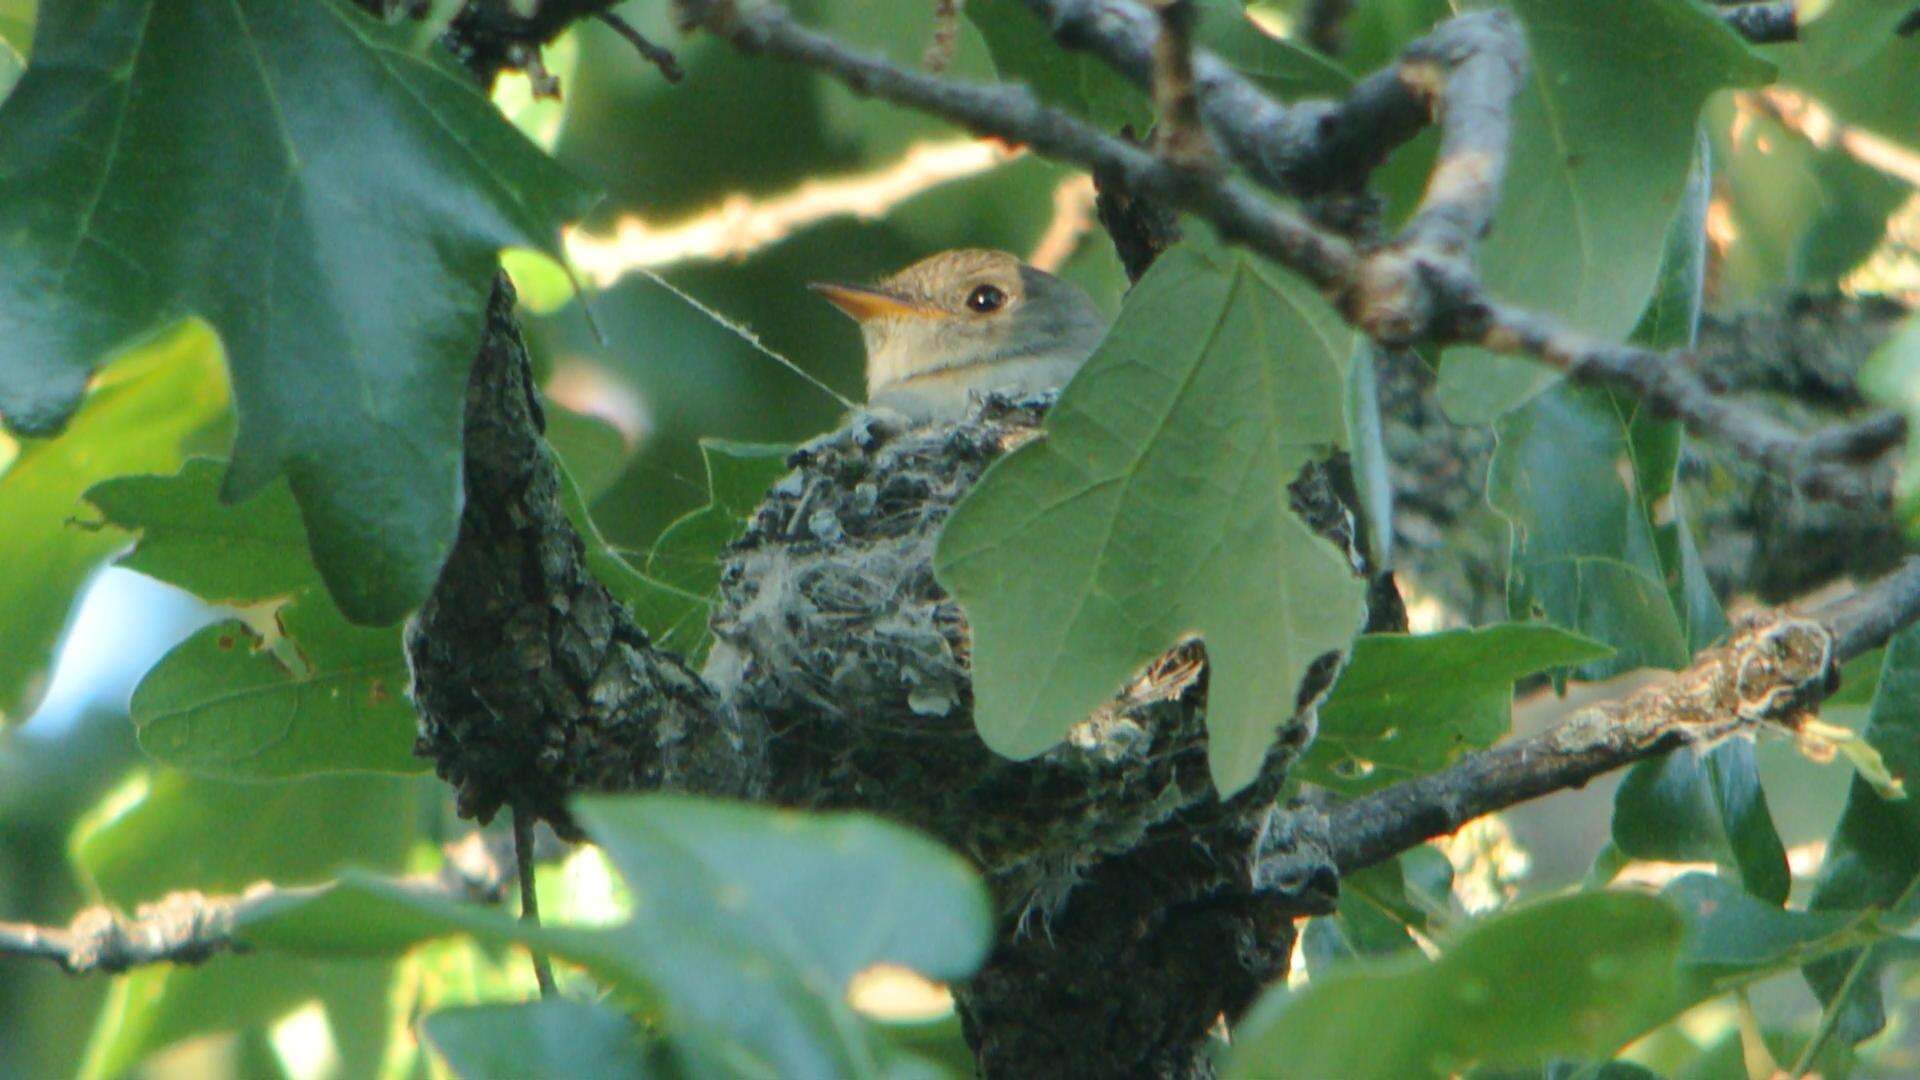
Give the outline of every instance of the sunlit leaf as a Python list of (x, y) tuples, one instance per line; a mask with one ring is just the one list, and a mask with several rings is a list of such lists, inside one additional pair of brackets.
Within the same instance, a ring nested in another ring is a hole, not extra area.
[(122, 473), (178, 467), (191, 440), (223, 416), (228, 399), (215, 339), (195, 323), (140, 348), (113, 365), (60, 436), (15, 444), (0, 434), (0, 586), (0, 716), (0, 721), (17, 721), (31, 714), (48, 682), (54, 650), (82, 583), (111, 552), (125, 544), (125, 534), (78, 527), (88, 515), (80, 497), (97, 481)]
[(703, 1072), (875, 1077), (886, 1071), (888, 1052), (852, 1014), (844, 996), (852, 973), (880, 960), (901, 963), (938, 978), (962, 978), (984, 958), (994, 926), (986, 892), (963, 860), (913, 832), (863, 815), (810, 815), (670, 796), (586, 799), (576, 807), (582, 823), (619, 869), (634, 897), (633, 920), (612, 928), (528, 927), (498, 912), (415, 893), (353, 875), (322, 895), (294, 898), (250, 920), (243, 933), (259, 946), (302, 955), (346, 956), (391, 953), (432, 937), (466, 931), (487, 942), (529, 942), (590, 969), (626, 993), (639, 995), (662, 1010), (666, 1037)]
[(509, 1080), (537, 1076), (563, 1076), (577, 1080), (635, 1080), (658, 1073), (645, 1066), (644, 1045), (631, 1020), (608, 1005), (564, 1000), (552, 1000), (510, 1004), (495, 1004), (443, 1010), (422, 1018), (421, 1031), (461, 1080)]

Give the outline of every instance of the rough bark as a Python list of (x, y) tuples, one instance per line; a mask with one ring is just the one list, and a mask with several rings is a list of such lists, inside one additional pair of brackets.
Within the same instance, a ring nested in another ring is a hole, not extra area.
[(406, 630), (414, 699), (420, 714), (419, 748), (456, 792), (460, 813), (486, 822), (504, 805), (517, 805), (570, 831), (566, 799), (584, 792), (663, 788), (752, 797), (765, 787), (765, 732), (756, 719), (737, 715), (674, 656), (650, 648), (646, 633), (594, 577), (586, 564), (582, 540), (567, 519), (559, 474), (541, 435), (544, 423), (523, 340), (513, 313), (514, 293), (502, 276), (490, 299), (482, 345), (470, 377), (465, 430), (464, 508), (456, 543), (429, 598)]

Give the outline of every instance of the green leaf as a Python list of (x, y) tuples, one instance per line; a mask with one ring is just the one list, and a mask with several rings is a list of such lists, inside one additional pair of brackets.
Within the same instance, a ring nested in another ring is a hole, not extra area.
[[(722, 555), (742, 534), (770, 486), (789, 470), (786, 461), (793, 448), (784, 444), (752, 444), (705, 438), (699, 443), (706, 470), (708, 504), (677, 519), (660, 535), (647, 557), (643, 573), (652, 591), (665, 596), (625, 596), (658, 642), (699, 664), (712, 642), (708, 622), (718, 600)], [(663, 612), (669, 621), (651, 621)]]
[(1061, 50), (1041, 20), (1020, 0), (969, 0), (963, 11), (984, 40), (1000, 79), (1025, 83), (1043, 103), (1079, 114), (1110, 130), (1130, 125), (1136, 134), (1144, 135), (1153, 122), (1153, 108), (1146, 94), (1089, 52)]
[[(1390, 860), (1342, 877), (1340, 905), (1333, 919), (1346, 956), (1374, 956), (1415, 949), (1416, 944), (1409, 931), (1414, 929), (1431, 938), (1451, 911), (1453, 869), (1446, 857), (1431, 845), (1421, 845)], [(1311, 969), (1315, 978), (1324, 971), (1323, 961), (1315, 960)]]
[[(1709, 93), (1726, 86), (1753, 86), (1771, 79), (1774, 69), (1702, 5), (1686, 0), (1630, 0), (1601, 4), (1569, 4), (1554, 0), (1518, 0), (1512, 5), (1525, 27), (1532, 75), (1516, 101), (1515, 127), (1503, 199), (1481, 258), (1486, 284), (1494, 295), (1546, 311), (1600, 338), (1619, 339), (1632, 330), (1653, 291), (1666, 235), (1687, 187), (1698, 115)], [(1439, 396), (1449, 415), (1461, 422), (1487, 422), (1556, 382), (1560, 376), (1540, 364), (1474, 349), (1454, 349), (1442, 366)]]
[[(385, 778), (340, 778), (269, 784), (224, 784), (162, 770), (114, 795), (73, 834), (73, 862), (91, 889), (103, 900), (127, 910), (172, 890), (197, 889), (211, 894), (239, 892), (262, 879), (288, 885), (319, 883), (348, 861), (392, 871), (402, 869), (415, 830), (414, 785)], [(370, 1075), (382, 1059), (390, 1030), (386, 1015), (391, 965), (385, 962), (324, 962), (276, 956), (230, 955), (202, 966), (160, 965), (141, 969), (119, 980), (97, 1022), (82, 1075), (102, 1079), (124, 1075), (153, 1051), (200, 1034), (230, 1031), (263, 1031), (293, 1009), (316, 999), (323, 1005), (340, 1052), (343, 1074)]]
[(75, 527), (82, 514), (81, 495), (96, 481), (123, 472), (174, 468), (183, 459), (186, 444), (224, 415), (228, 397), (219, 366), (217, 341), (196, 323), (135, 350), (111, 367), (64, 432), (56, 438), (16, 443), (0, 437), (0, 568), (0, 610), (6, 613), (0, 624), (0, 722), (18, 721), (32, 714), (48, 682), (53, 655), (80, 586), (107, 556), (126, 541), (121, 534)]
[(1277, 730), (1294, 712), (1303, 675), (1316, 657), (1345, 649), (1362, 620), (1364, 591), (1341, 555), (1290, 512), (1286, 487), (1305, 462), (1344, 442), (1343, 383), (1352, 337), (1313, 289), (1275, 266), (1207, 240), (1190, 240), (1162, 255), (1129, 295), (1116, 326), (1064, 393), (1047, 420), (1047, 434), (996, 463), (954, 512), (940, 539), (934, 566), (939, 580), (965, 607), (973, 633), (976, 725), (990, 748), (1014, 758), (1042, 754), (1155, 656), (1192, 634), (1204, 638), (1211, 668), (1208, 725), (1212, 779), (1224, 798), (1254, 779)]
[(968, 864), (938, 844), (911, 831), (862, 815), (808, 815), (672, 796), (589, 798), (576, 802), (576, 813), (633, 889), (636, 924), (664, 934), (670, 928), (693, 929), (779, 957), (841, 988), (859, 970), (879, 961), (895, 962), (941, 980), (964, 977), (982, 962), (994, 930), (989, 897)]
[(1195, 43), (1208, 49), (1278, 100), (1291, 101), (1303, 98), (1344, 96), (1354, 84), (1353, 76), (1338, 63), (1309, 48), (1292, 41), (1271, 36), (1247, 17), (1243, 0), (1199, 0), (1201, 18), (1195, 33)]
[[(1489, 475), (1488, 500), (1513, 526), (1508, 609), (1517, 617), (1540, 615), (1604, 640), (1619, 652), (1610, 663), (1582, 668), (1583, 677), (1599, 678), (1642, 665), (1678, 667), (1724, 632), (1726, 624), (1689, 530), (1687, 505), (1674, 485), (1685, 434), (1676, 422), (1656, 419), (1632, 401), (1606, 391), (1560, 387), (1508, 415), (1495, 426), (1499, 441)], [(1710, 190), (1706, 145), (1701, 142), (1685, 198), (1669, 229), (1654, 295), (1633, 336), (1643, 344), (1664, 348), (1692, 346), (1704, 283), (1704, 224)]]
[[(1862, 909), (1891, 904), (1920, 874), (1920, 802), (1913, 797), (1897, 801), (1885, 799), (1867, 782), (1857, 777), (1851, 783), (1845, 808), (1828, 844), (1826, 859), (1808, 905), (1811, 910)], [(1885, 655), (1864, 738), (1882, 754), (1893, 773), (1910, 781), (1920, 776), (1920, 629), (1909, 628), (1894, 637)], [(1853, 953), (1807, 968), (1807, 979), (1827, 1007), (1841, 1010), (1836, 1032), (1844, 1042), (1854, 1043), (1880, 1032), (1886, 1020), (1878, 975), (1892, 957), (1884, 947), (1867, 960), (1871, 966), (1844, 1003), (1833, 1002), (1848, 967), (1859, 958)]]
[(1269, 992), (1237, 1030), (1224, 1075), (1235, 1078), (1341, 1077), (1345, 1080), (1445, 1076), (1475, 1062), (1520, 1065), (1556, 1056), (1606, 1054), (1660, 1018), (1676, 986), (1674, 959), (1684, 928), (1671, 906), (1649, 896), (1602, 892), (1573, 895), (1509, 909), (1465, 930), (1433, 961), (1419, 955), (1345, 965), (1296, 993), (1281, 987)]
[[(1858, 380), (1861, 391), (1872, 401), (1900, 412), (1908, 419), (1910, 427), (1920, 423), (1920, 317), (1909, 317), (1891, 337), (1879, 347), (1860, 369)], [(1896, 483), (1897, 510), (1909, 536), (1920, 533), (1920, 447), (1909, 439)]]
[(645, 1048), (631, 1020), (607, 1005), (563, 1000), (548, 1000), (514, 1004), (494, 1004), (442, 1010), (421, 1019), (421, 1032), (461, 1080), (503, 1080), (539, 1076), (563, 1076), (580, 1080), (636, 1080), (656, 1073), (645, 1066)]
[(1712, 861), (1735, 870), (1747, 892), (1776, 905), (1784, 904), (1792, 883), (1785, 850), (1776, 830), (1759, 780), (1752, 742), (1736, 738), (1703, 753), (1686, 747), (1630, 769), (1615, 794), (1610, 842), (1630, 858), (1672, 861)]
[(192, 313), (206, 319), (225, 342), (240, 421), (224, 497), (242, 500), (284, 473), (301, 508), (316, 562), (342, 610), (359, 623), (393, 623), (426, 594), (453, 539), (459, 511), (459, 448), (464, 391), (499, 250), (512, 244), (554, 251), (558, 225), (587, 205), (580, 189), (504, 121), (451, 60), (404, 49), (404, 27), (385, 28), (338, 0), (243, 0), (212, 6), (189, 0), (84, 0), (47, 6), (37, 27), (32, 66), (0, 110), (0, 233), (11, 237), (0, 279), (0, 411), (18, 431), (49, 434), (67, 421), (92, 371), (114, 348)]
[(413, 754), (417, 722), (406, 696), (410, 675), (397, 628), (358, 627), (347, 622), (323, 595), (317, 593), (276, 613), (286, 640), (269, 643), (242, 620), (229, 620), (203, 628), (158, 660), (137, 685), (128, 708), (142, 749), (157, 760), (202, 776), (255, 780), (347, 771), (420, 772), (429, 764)]
[(1656, 472), (1638, 459), (1651, 454), (1666, 460), (1665, 443), (1641, 423), (1637, 404), (1601, 390), (1562, 385), (1500, 419), (1488, 483), (1488, 500), (1513, 526), (1508, 585), (1508, 609), (1515, 619), (1541, 618), (1612, 646), (1614, 655), (1575, 668), (1580, 678), (1599, 679), (1644, 665), (1677, 669), (1689, 661), (1693, 645), (1712, 638), (1724, 624), (1709, 620), (1718, 610), (1688, 618), (1675, 608), (1669, 584), (1681, 584), (1681, 568), (1663, 565), (1658, 534), (1636, 484), (1632, 490), (1622, 476)]
[(275, 485), (240, 507), (221, 502), (218, 492), (225, 462), (198, 456), (185, 462), (176, 475), (133, 475), (107, 479), (88, 489), (83, 497), (97, 509), (103, 523), (136, 535), (135, 545), (117, 560), (117, 564), (179, 587), (211, 603), (240, 607), (295, 594), (314, 586), (320, 581), (309, 557), (297, 507), (285, 485)]
[(1318, 736), (1297, 767), (1299, 776), (1343, 794), (1357, 794), (1440, 769), (1467, 750), (1488, 747), (1510, 731), (1512, 687), (1516, 679), (1549, 668), (1596, 660), (1612, 652), (1607, 645), (1540, 624), (1503, 624), (1486, 628), (1451, 630), (1427, 635), (1369, 634), (1356, 639), (1351, 659), (1319, 711)]
[(220, 462), (194, 458), (175, 476), (127, 476), (100, 483), (86, 493), (107, 524), (139, 534), (136, 544), (120, 563), (219, 603), (244, 606), (282, 599), (269, 634), (235, 618), (201, 629), (158, 661), (137, 686), (129, 708), (142, 749), (157, 760), (203, 775), (233, 779), (267, 779), (337, 771), (417, 772), (426, 767), (412, 752), (416, 720), (405, 697), (409, 676), (398, 628), (360, 628), (347, 622), (320, 588), (294, 501), (282, 483), (240, 506), (219, 499)]
[(579, 964), (660, 1008), (663, 1033), (698, 1074), (867, 1077), (883, 1074), (887, 1051), (846, 1005), (846, 983), (854, 972), (881, 960), (909, 965), (939, 979), (963, 978), (985, 957), (994, 929), (988, 894), (963, 860), (916, 833), (863, 815), (811, 815), (671, 796), (584, 799), (576, 808), (582, 823), (624, 876), (634, 899), (632, 921), (612, 928), (528, 927), (500, 913), (411, 892), (357, 875), (318, 895), (294, 898), (249, 920), (241, 932), (256, 945), (303, 955), (335, 956), (393, 952), (434, 936), (464, 931), (492, 943), (527, 942)]
[[(1747, 109), (1736, 122), (1732, 103), (1717, 109), (1727, 170), (1726, 203), (1733, 241), (1724, 256), (1719, 281), (1724, 299), (1739, 302), (1775, 295), (1783, 290), (1816, 291), (1832, 287), (1840, 277), (1858, 266), (1886, 237), (1887, 219), (1911, 194), (1911, 186), (1863, 162), (1836, 140), (1820, 148), (1766, 116)], [(1813, 98), (1835, 119), (1911, 150), (1920, 149), (1920, 101), (1913, 95), (1886, 91), (1920, 80), (1920, 42), (1891, 32), (1906, 10), (1889, 0), (1835, 0), (1822, 6), (1805, 5), (1800, 42), (1772, 53), (1780, 65), (1780, 82)]]
[(545, 437), (550, 447), (581, 486), (584, 497), (590, 500), (604, 493), (616, 481), (631, 455), (631, 449), (622, 433), (606, 420), (561, 406), (549, 399), (542, 399), (542, 410), (546, 420)]

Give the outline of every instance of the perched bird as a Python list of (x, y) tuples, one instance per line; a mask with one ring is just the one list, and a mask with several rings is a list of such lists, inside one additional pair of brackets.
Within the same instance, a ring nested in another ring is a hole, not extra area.
[(1106, 321), (1084, 290), (999, 251), (960, 249), (931, 256), (871, 286), (816, 282), (811, 287), (859, 322), (867, 351), (866, 376), (869, 403), (900, 412), (917, 421), (955, 421), (965, 415), (972, 397), (990, 391), (1027, 393), (1063, 387), (1105, 334)]

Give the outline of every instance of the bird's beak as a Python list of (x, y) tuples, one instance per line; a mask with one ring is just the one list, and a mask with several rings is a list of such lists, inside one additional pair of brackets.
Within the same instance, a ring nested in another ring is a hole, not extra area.
[(869, 287), (839, 283), (815, 282), (807, 286), (860, 323), (882, 316), (930, 317), (937, 313), (927, 307), (896, 295)]

